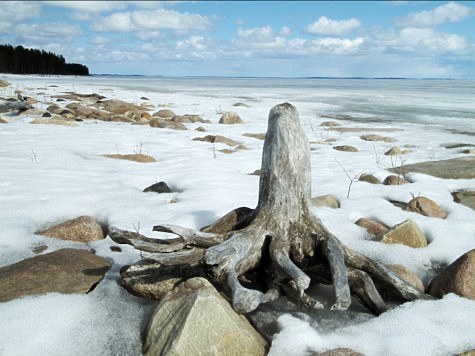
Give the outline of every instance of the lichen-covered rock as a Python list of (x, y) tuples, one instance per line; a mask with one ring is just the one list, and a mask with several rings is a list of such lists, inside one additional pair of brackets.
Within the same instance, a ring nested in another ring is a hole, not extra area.
[(311, 199), (312, 205), (316, 207), (328, 207), (334, 209), (341, 207), (337, 199), (332, 195), (324, 195), (322, 196), (315, 197)]
[(60, 239), (81, 242), (86, 242), (104, 239), (104, 235), (102, 227), (93, 217), (87, 216), (80, 216), (80, 217), (73, 219), (37, 232), (37, 234)]
[(381, 223), (371, 219), (364, 218), (360, 218), (354, 223), (357, 225), (366, 229), (368, 233), (377, 236), (388, 231), (389, 227)]
[(267, 343), (253, 328), (244, 316), (237, 314), (230, 305), (205, 278), (192, 278), (181, 284), (171, 292), (166, 295), (157, 307), (146, 329), (146, 334), (143, 350), (146, 355), (239, 355), (266, 355)]
[(243, 124), (244, 122), (238, 114), (234, 112), (225, 112), (221, 117), (219, 121), (220, 124)]
[(106, 155), (102, 155), (102, 156), (114, 159), (126, 160), (133, 161), (141, 163), (149, 163), (156, 162), (156, 159), (148, 155), (142, 154), (104, 154)]
[(409, 182), (401, 176), (391, 175), (387, 176), (383, 182), (384, 185), (399, 185), (408, 184)]
[(405, 210), (415, 212), (425, 216), (431, 217), (435, 217), (445, 219), (448, 215), (437, 203), (430, 199), (426, 197), (421, 196), (412, 199), (406, 206)]
[(475, 300), (475, 249), (472, 249), (458, 258), (431, 281), (428, 289), (428, 293), (433, 296), (439, 298), (443, 297), (446, 293), (454, 293), (467, 298)]
[(427, 247), (427, 240), (424, 234), (415, 221), (411, 220), (406, 220), (399, 224), (394, 226), (387, 232), (382, 235), (380, 242), (388, 244), (402, 244), (414, 248)]
[(87, 293), (95, 287), (102, 279), (105, 274), (109, 269), (111, 265), (107, 260), (88, 251), (77, 249), (62, 249), (57, 251), (29, 258), (14, 264), (0, 268), (0, 302), (4, 302), (25, 296), (55, 292), (70, 294), (75, 293)]

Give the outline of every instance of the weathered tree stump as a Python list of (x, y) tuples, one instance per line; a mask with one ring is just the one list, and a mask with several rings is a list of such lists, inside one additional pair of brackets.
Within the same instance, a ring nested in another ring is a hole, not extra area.
[[(235, 310), (245, 314), (255, 309), (261, 304), (272, 300), (283, 294), (306, 308), (323, 308), (320, 303), (305, 293), (312, 280), (320, 283), (333, 284), (335, 299), (332, 309), (345, 310), (351, 305), (351, 293), (376, 315), (386, 311), (386, 306), (375, 286), (374, 281), (391, 290), (403, 300), (426, 299), (430, 298), (398, 277), (384, 266), (344, 246), (311, 212), (311, 184), (310, 147), (299, 120), (297, 109), (287, 102), (273, 107), (269, 115), (267, 136), (264, 143), (259, 190), (259, 199), (256, 209), (242, 207), (232, 211), (211, 225), (198, 231), (172, 225), (158, 225), (152, 230), (176, 234), (179, 238), (169, 239), (152, 239), (135, 233), (111, 228), (110, 235), (115, 242), (133, 244), (137, 249), (155, 253), (153, 259), (163, 265), (165, 273), (172, 277), (175, 265), (178, 274), (182, 265), (194, 266), (196, 273), (207, 277), (228, 295)], [(143, 280), (151, 277), (149, 269), (144, 269), (144, 275), (135, 272), (135, 276)]]

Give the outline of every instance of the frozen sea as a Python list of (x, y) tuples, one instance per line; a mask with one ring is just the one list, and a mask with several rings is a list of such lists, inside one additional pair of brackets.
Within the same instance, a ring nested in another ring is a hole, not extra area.
[[(314, 212), (334, 234), (350, 247), (384, 263), (401, 264), (417, 273), (426, 286), (434, 275), (434, 268), (445, 265), (475, 247), (475, 211), (453, 201), (451, 192), (458, 190), (475, 190), (475, 179), (441, 179), (421, 174), (408, 174), (411, 184), (400, 186), (373, 185), (363, 182), (353, 183), (348, 197), (349, 178), (365, 172), (384, 180), (395, 163), (410, 163), (467, 156), (458, 148), (446, 149), (443, 144), (475, 144), (475, 81), (449, 80), (235, 78), (179, 78), (104, 76), (76, 77), (0, 75), (12, 84), (0, 90), (0, 97), (13, 96), (17, 90), (38, 100), (37, 108), (46, 108), (55, 95), (67, 92), (94, 93), (135, 103), (149, 102), (154, 105), (153, 112), (166, 107), (180, 114), (198, 114), (212, 122), (208, 124), (186, 124), (189, 130), (179, 131), (130, 124), (86, 120), (73, 127), (28, 124), (35, 116), (0, 114), (10, 122), (0, 125), (0, 204), (3, 222), (0, 234), (0, 267), (34, 256), (33, 249), (41, 244), (49, 247), (44, 253), (67, 247), (90, 249), (114, 262), (113, 266), (99, 286), (87, 295), (51, 294), (27, 297), (0, 304), (0, 355), (139, 355), (141, 350), (140, 335), (156, 303), (131, 296), (118, 284), (120, 268), (142, 258), (131, 246), (123, 246), (120, 254), (109, 249), (115, 244), (110, 238), (86, 244), (55, 240), (34, 233), (46, 226), (82, 215), (89, 215), (120, 228), (133, 230), (139, 227), (141, 233), (153, 237), (152, 226), (165, 223), (201, 228), (237, 206), (253, 207), (257, 204), (258, 177), (248, 174), (261, 167), (262, 141), (242, 134), (266, 132), (268, 113), (272, 106), (287, 101), (296, 106), (312, 147), (312, 196), (332, 194), (340, 201), (340, 209), (314, 208)], [(449, 355), (475, 348), (475, 301), (449, 294), (441, 300), (412, 302), (394, 306), (376, 319), (355, 305), (345, 316), (331, 318), (325, 315), (283, 311), (277, 322), (279, 329), (272, 339), (270, 355), (304, 355), (311, 351), (322, 351), (338, 347), (350, 347), (367, 355)], [(428, 237), (429, 245), (419, 250), (399, 245), (386, 245), (370, 240), (365, 231), (353, 223), (360, 217), (374, 218), (391, 226), (408, 219), (414, 219)], [(407, 202), (416, 195), (428, 196), (448, 212), (448, 219), (435, 219), (404, 211), (391, 204), (389, 200)], [(227, 154), (218, 151), (228, 146), (191, 140), (206, 134), (219, 134), (243, 143), (249, 149)], [(133, 153), (138, 151), (154, 156), (158, 161), (150, 164), (113, 160), (100, 155), (110, 153)], [(161, 195), (141, 192), (144, 188), (158, 181), (166, 181), (175, 192)], [(236, 111), (246, 123), (241, 125), (219, 125), (218, 120), (224, 111)], [(374, 133), (395, 138), (396, 143), (362, 141), (359, 136), (375, 129), (384, 129)], [(412, 152), (391, 159), (383, 153), (395, 145), (411, 147)], [(319, 125), (325, 121), (335, 121), (348, 128), (361, 128), (362, 132), (329, 130)], [(357, 153), (336, 151), (331, 145), (351, 145), (360, 149)], [(322, 296), (324, 305), (331, 305), (331, 297)], [(336, 141), (330, 145), (321, 142), (331, 138)], [(204, 125), (206, 133), (193, 130)], [(246, 106), (233, 106), (239, 102)]]

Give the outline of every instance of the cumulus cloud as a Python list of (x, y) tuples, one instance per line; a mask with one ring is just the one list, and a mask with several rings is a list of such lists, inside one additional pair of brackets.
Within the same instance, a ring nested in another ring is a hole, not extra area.
[(393, 51), (414, 52), (422, 53), (422, 55), (432, 53), (460, 53), (465, 51), (468, 47), (468, 42), (463, 36), (442, 32), (429, 28), (408, 27), (396, 31), (392, 31), (376, 35), (373, 40), (373, 44), (387, 50)]
[(346, 20), (333, 20), (326, 17), (322, 15), (317, 21), (312, 23), (305, 27), (304, 32), (307, 33), (317, 35), (338, 36), (343, 35), (348, 33), (352, 30), (362, 25), (358, 19), (353, 18)]
[(197, 14), (182, 13), (172, 10), (158, 9), (153, 11), (139, 11), (115, 13), (97, 20), (92, 24), (91, 29), (100, 32), (126, 32), (142, 30), (171, 30), (182, 33), (186, 33), (193, 30), (200, 31), (205, 30), (211, 26), (211, 22), (208, 17)]
[(469, 7), (453, 2), (438, 6), (438, 7), (432, 10), (427, 10), (410, 14), (396, 21), (397, 25), (404, 27), (429, 27), (448, 22), (457, 22), (462, 20), (470, 14), (471, 10)]
[(360, 46), (364, 43), (364, 39), (361, 37), (356, 38), (352, 40), (351, 39), (341, 38), (328, 37), (326, 38), (322, 38), (310, 41), (316, 50), (319, 52), (326, 52), (336, 54), (348, 54), (353, 53), (358, 50)]
[(44, 24), (20, 24), (16, 26), (15, 31), (17, 36), (22, 40), (41, 43), (54, 41), (62, 43), (71, 41), (76, 36), (81, 34), (82, 32), (78, 25), (70, 25), (62, 23), (48, 23)]
[(2, 1), (1, 4), (0, 17), (0, 21), (11, 23), (21, 21), (29, 18), (33, 18), (38, 16), (40, 12), (40, 7), (37, 2), (21, 1)]
[(193, 35), (184, 40), (176, 42), (176, 47), (177, 53), (176, 58), (182, 59), (185, 58), (190, 58), (190, 57), (203, 59), (208, 58), (216, 58), (216, 55), (214, 51), (209, 50), (207, 41), (204, 36), (199, 36)]

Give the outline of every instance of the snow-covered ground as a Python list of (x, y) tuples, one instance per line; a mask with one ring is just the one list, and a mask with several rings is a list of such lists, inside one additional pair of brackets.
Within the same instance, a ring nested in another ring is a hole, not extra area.
[[(257, 202), (258, 176), (248, 174), (260, 167), (263, 141), (242, 135), (246, 133), (265, 133), (267, 126), (267, 116), (271, 106), (287, 101), (295, 105), (311, 143), (335, 137), (335, 145), (351, 145), (360, 149), (357, 153), (336, 151), (330, 145), (312, 143), (312, 196), (332, 194), (341, 202), (341, 209), (314, 208), (314, 212), (335, 235), (352, 248), (384, 263), (401, 264), (416, 272), (427, 286), (434, 273), (431, 268), (450, 263), (462, 254), (475, 248), (475, 211), (454, 202), (450, 192), (462, 189), (475, 190), (475, 179), (445, 180), (421, 174), (408, 174), (411, 184), (400, 186), (373, 185), (363, 182), (353, 183), (347, 199), (349, 180), (342, 166), (351, 177), (369, 172), (382, 180), (391, 173), (386, 169), (400, 162), (401, 156), (392, 160), (383, 153), (393, 146), (413, 145), (412, 152), (403, 156), (404, 164), (465, 156), (458, 150), (441, 147), (447, 143), (475, 143), (475, 83), (470, 81), (389, 81), (338, 80), (101, 77), (82, 78), (0, 75), (12, 84), (0, 90), (0, 96), (11, 96), (17, 90), (40, 101), (35, 107), (45, 108), (53, 95), (69, 91), (98, 94), (139, 104), (147, 97), (157, 110), (166, 107), (180, 114), (197, 114), (213, 122), (209, 124), (186, 124), (190, 130), (180, 131), (120, 123), (86, 120), (73, 127), (29, 124), (33, 117), (1, 115), (10, 122), (0, 125), (0, 202), (2, 222), (0, 233), (0, 267), (35, 255), (33, 248), (47, 244), (49, 252), (66, 247), (91, 249), (114, 262), (105, 279), (88, 295), (51, 294), (27, 297), (0, 304), (0, 355), (132, 355), (141, 353), (140, 334), (155, 303), (132, 296), (118, 285), (120, 267), (140, 260), (140, 254), (129, 246), (121, 245), (122, 253), (112, 252), (109, 247), (116, 244), (110, 239), (84, 244), (53, 239), (34, 234), (44, 227), (82, 215), (91, 215), (104, 222), (153, 237), (152, 226), (164, 223), (200, 228), (238, 206), (254, 207)], [(368, 317), (328, 332), (302, 315), (284, 315), (278, 320), (282, 330), (274, 337), (271, 355), (302, 355), (309, 350), (321, 351), (337, 347), (350, 347), (367, 355), (447, 355), (475, 348), (475, 302), (452, 294), (440, 300), (405, 303), (376, 318)], [(365, 230), (353, 224), (360, 217), (374, 218), (391, 226), (409, 218), (416, 221), (429, 239), (429, 246), (418, 249), (369, 241)], [(419, 194), (437, 202), (450, 215), (443, 220), (404, 211), (391, 204), (388, 200), (407, 201)], [(337, 121), (346, 127), (403, 129), (399, 131), (375, 133), (397, 139), (397, 143), (367, 142), (358, 137), (366, 132), (345, 132), (329, 131), (318, 125), (327, 120)], [(226, 145), (191, 140), (206, 134), (223, 135), (242, 143), (250, 149), (228, 154), (219, 152)], [(146, 164), (105, 158), (101, 154), (141, 152), (155, 157), (158, 162)], [(246, 121), (241, 125), (221, 125), (217, 123), (223, 111), (235, 111)], [(143, 193), (144, 187), (165, 180), (175, 193), (165, 194)], [(352, 115), (352, 120), (332, 120), (321, 115)], [(204, 125), (206, 133), (192, 129)], [(245, 102), (249, 107), (232, 105), (238, 102)], [(472, 135), (460, 133), (471, 130)]]

